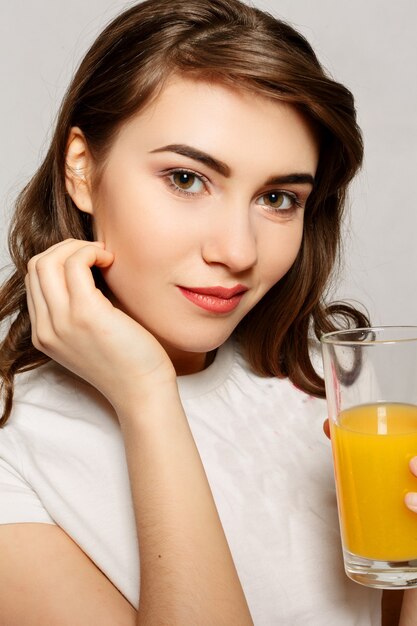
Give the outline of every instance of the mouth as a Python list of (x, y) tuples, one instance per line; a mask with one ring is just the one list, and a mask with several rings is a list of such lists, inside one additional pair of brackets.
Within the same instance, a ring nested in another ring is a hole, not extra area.
[(248, 289), (246, 286), (239, 284), (231, 288), (219, 286), (211, 287), (188, 287), (178, 286), (181, 293), (190, 301), (201, 308), (214, 313), (228, 313), (234, 310), (239, 304), (244, 294)]

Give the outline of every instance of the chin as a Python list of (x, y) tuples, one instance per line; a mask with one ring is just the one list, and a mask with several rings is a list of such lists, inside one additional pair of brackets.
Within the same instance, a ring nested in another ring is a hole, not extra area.
[(155, 335), (156, 337), (168, 352), (173, 351), (196, 353), (208, 353), (218, 348), (228, 340), (234, 331), (234, 327), (232, 331), (224, 332), (216, 332), (200, 334), (195, 333), (190, 336), (191, 333), (188, 331), (186, 336), (182, 337), (177, 334), (175, 337), (160, 337)]

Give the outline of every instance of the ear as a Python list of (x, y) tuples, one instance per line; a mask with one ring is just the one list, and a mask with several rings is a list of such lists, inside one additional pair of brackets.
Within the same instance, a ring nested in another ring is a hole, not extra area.
[(91, 181), (92, 159), (88, 149), (87, 142), (82, 131), (77, 127), (71, 128), (67, 144), (66, 157), (66, 167), (65, 178), (67, 191), (75, 204), (80, 210), (86, 213), (93, 214), (93, 206), (91, 192)]

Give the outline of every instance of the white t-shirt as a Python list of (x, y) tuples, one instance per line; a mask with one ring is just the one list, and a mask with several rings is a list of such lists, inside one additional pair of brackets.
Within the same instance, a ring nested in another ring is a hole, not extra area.
[[(380, 592), (363, 587), (348, 580), (343, 571), (332, 470), (330, 445), (321, 429), (327, 411), (324, 401), (312, 398), (297, 389), (287, 380), (258, 377), (252, 373), (233, 342), (229, 341), (219, 351), (212, 365), (200, 373), (178, 378), (181, 398), (206, 471), (241, 582), (256, 626), (373, 626), (380, 625)], [(116, 415), (106, 401), (95, 389), (52, 362), (31, 372), (17, 376), (14, 411), (0, 434), (0, 523), (29, 522), (55, 523), (64, 529), (134, 606), (138, 606), (139, 572), (137, 538), (123, 441)]]

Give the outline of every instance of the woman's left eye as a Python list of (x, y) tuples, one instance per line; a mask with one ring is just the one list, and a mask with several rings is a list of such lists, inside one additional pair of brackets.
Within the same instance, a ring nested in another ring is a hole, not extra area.
[(169, 173), (167, 177), (170, 184), (175, 190), (188, 194), (199, 194), (204, 191), (205, 187), (202, 177), (193, 172), (185, 170), (176, 170)]
[(289, 192), (281, 191), (271, 191), (271, 192), (264, 194), (258, 199), (258, 203), (263, 206), (267, 207), (273, 211), (282, 212), (289, 212), (301, 206), (297, 195)]

